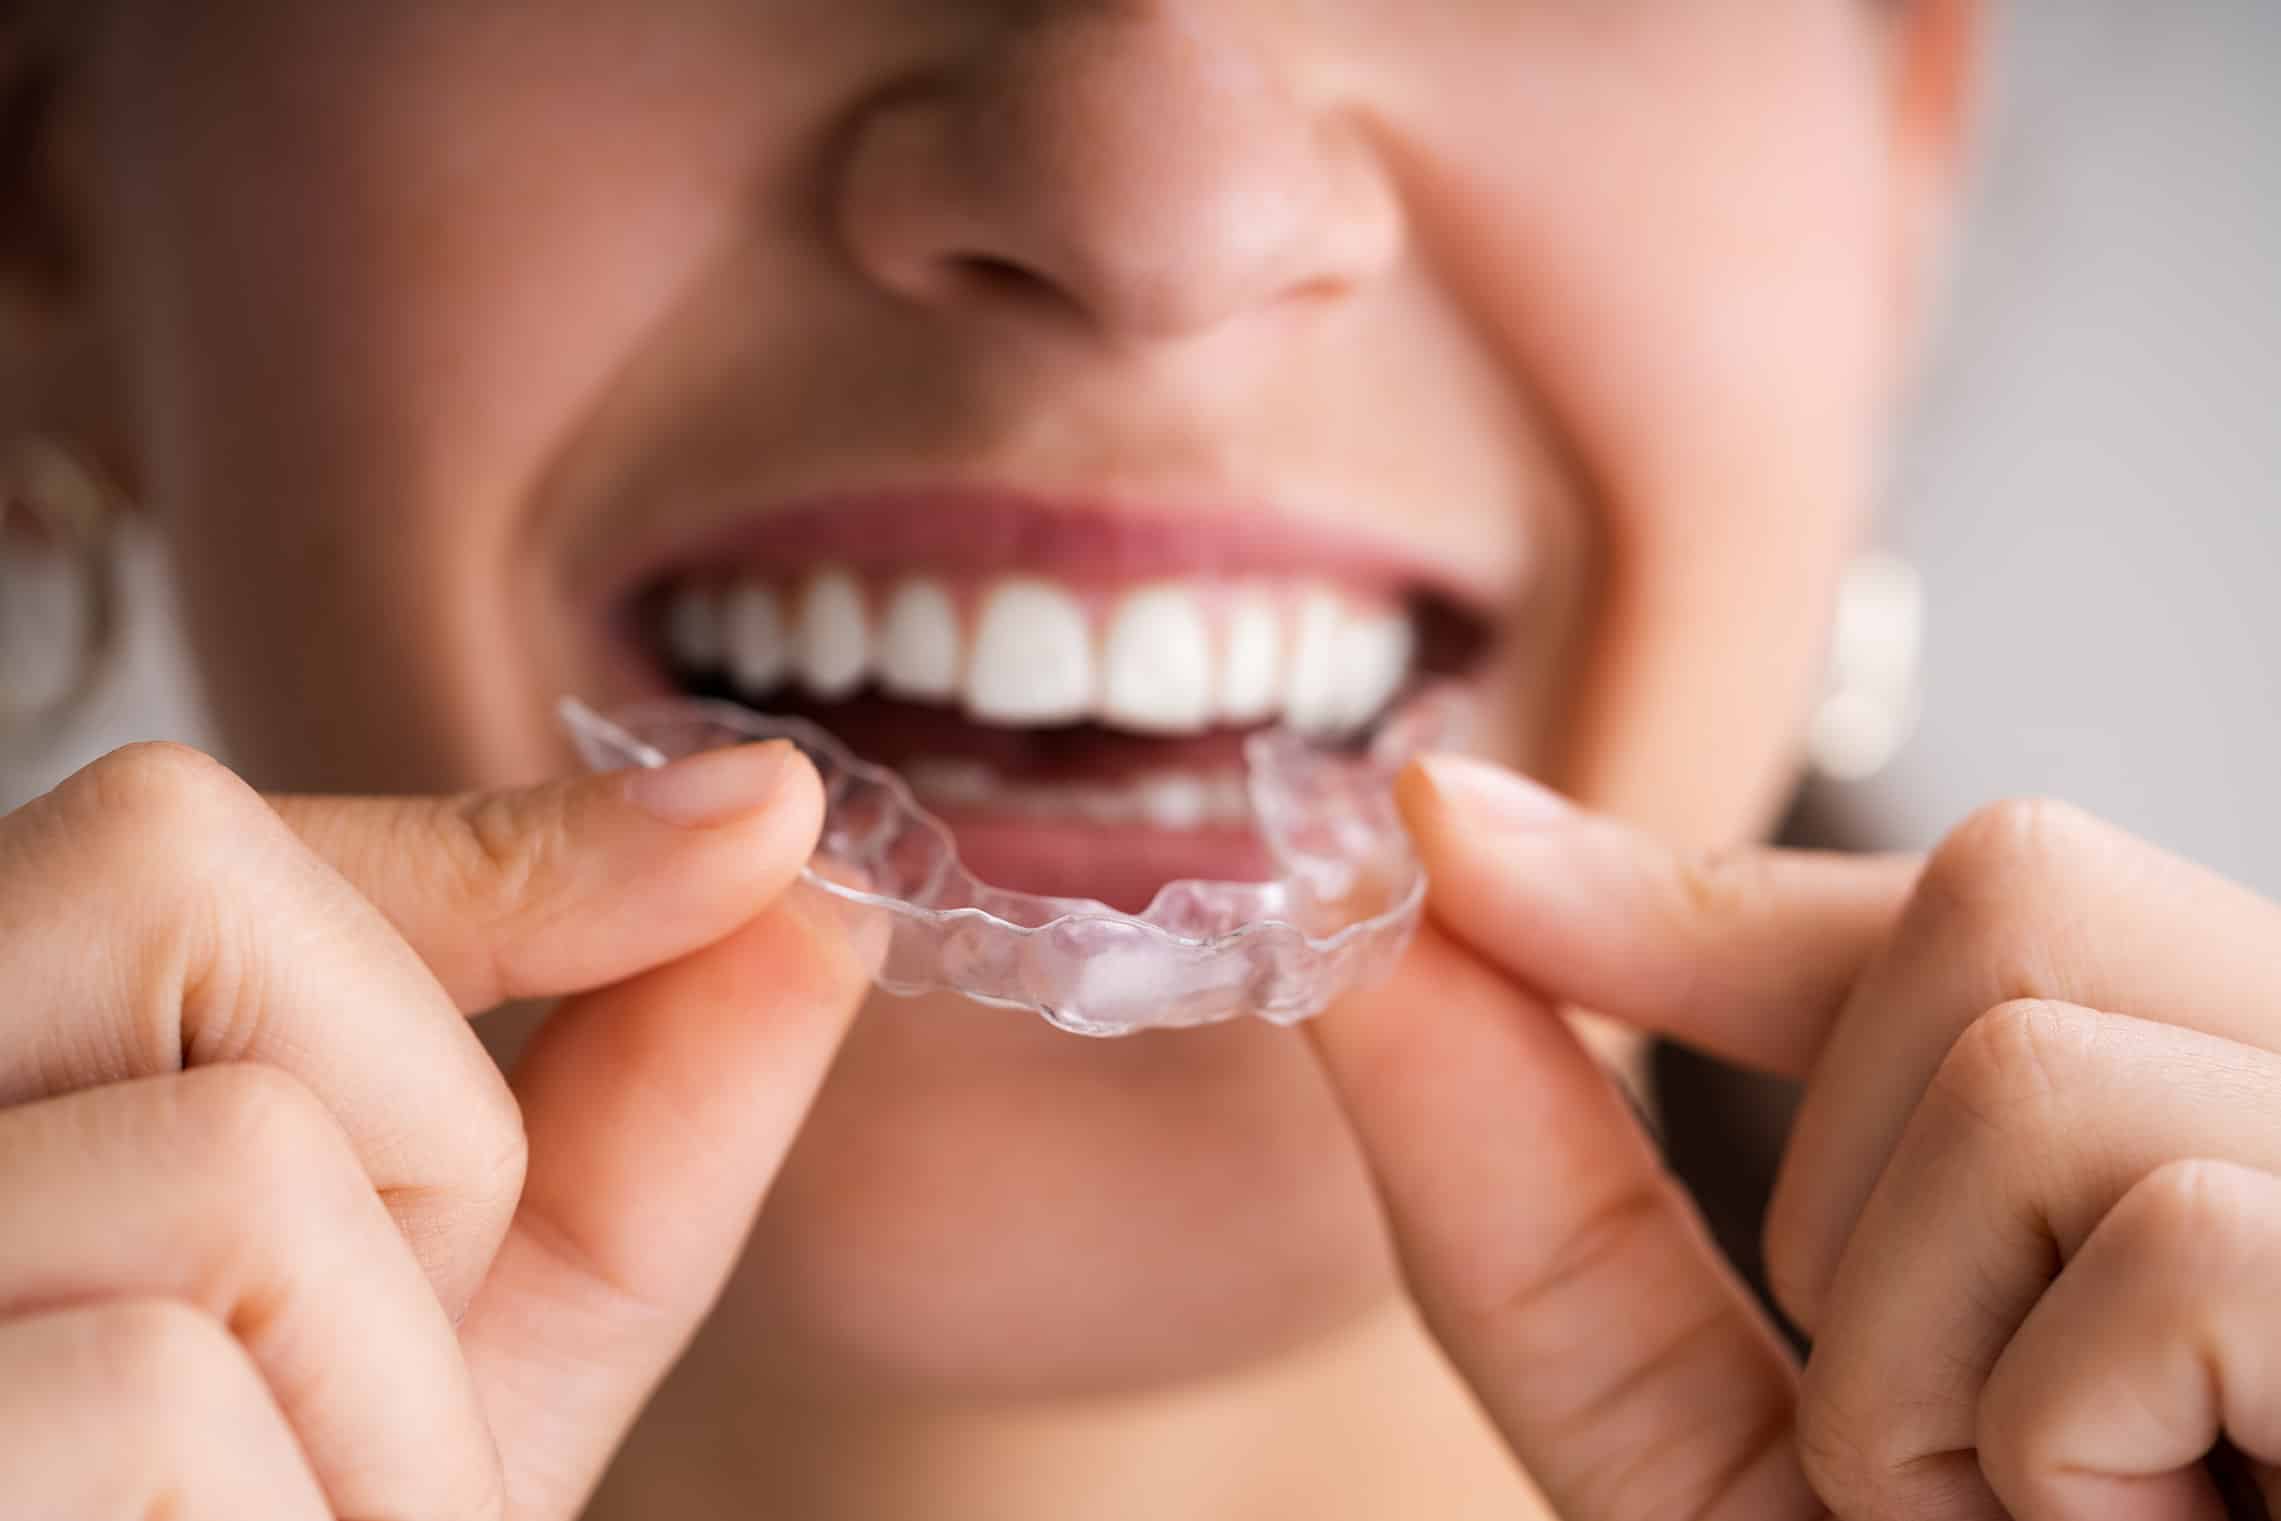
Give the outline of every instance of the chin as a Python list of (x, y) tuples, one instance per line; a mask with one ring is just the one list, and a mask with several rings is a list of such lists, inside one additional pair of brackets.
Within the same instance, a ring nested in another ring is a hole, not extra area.
[(803, 1381), (919, 1397), (1043, 1398), (1157, 1389), (1259, 1363), (1334, 1331), (1387, 1301), (1397, 1282), (1362, 1162), (1302, 1036), (1254, 1022), (1105, 1042), (1071, 1037), (1032, 1019), (946, 997), (904, 1000), (879, 996), (863, 1012), (770, 1198), (722, 1312), (737, 1338)]

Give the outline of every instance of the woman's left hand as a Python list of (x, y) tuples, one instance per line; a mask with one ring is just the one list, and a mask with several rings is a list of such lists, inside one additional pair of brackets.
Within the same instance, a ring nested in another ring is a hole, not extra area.
[[(1477, 762), (1435, 761), (1405, 780), (1405, 806), (1434, 873), (1434, 921), (1401, 983), (1327, 1015), (1316, 1037), (1376, 1171), (1425, 1315), (1530, 1469), (1569, 1521), (1793, 1521), (1801, 1517), (2160, 1521), (2225, 1514), (2203, 1460), (2222, 1436), (2252, 1457), (2269, 1507), (2281, 1496), (2281, 908), (2060, 805), (2006, 803), (1974, 816), (1924, 862), (1759, 851), (1686, 858)], [(1553, 1009), (1580, 1006), (1755, 1067), (1808, 1078), (1769, 1221), (1767, 1253), (1777, 1298), (1814, 1341), (1802, 1378), (1724, 1267), (1612, 1087)]]

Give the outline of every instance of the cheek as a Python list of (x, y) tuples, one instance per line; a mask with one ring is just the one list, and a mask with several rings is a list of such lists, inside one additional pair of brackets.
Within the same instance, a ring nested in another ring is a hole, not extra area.
[(1440, 94), (1462, 104), (1414, 114), (1418, 190), (1474, 311), (1551, 412), (1587, 483), (1600, 582), (1564, 737), (1562, 781), (1590, 800), (1686, 837), (1722, 839), (1763, 824), (1787, 779), (1792, 738), (1816, 675), (1830, 589), (1868, 497), (1892, 355), (1878, 40), (1851, 7), (1814, 0), (1751, 0), (1751, 4), (1644, 4), (1624, 15), (1530, 20), (1499, 87), (1450, 53), (1436, 67), (1473, 71), (1472, 85)]
[[(335, 782), (374, 775), (374, 755), (416, 754), (443, 779), (500, 772), (502, 726), (469, 714), (528, 702), (538, 656), (525, 645), (548, 569), (527, 510), (563, 441), (618, 379), (626, 354), (735, 235), (751, 143), (765, 141), (736, 61), (695, 43), (638, 55), (604, 19), (518, 26), (513, 5), (242, 6), (212, 29), (151, 22), (115, 54), (114, 237), (146, 445), (141, 484), (174, 546), (190, 623), (220, 681), (223, 716), (269, 769)], [(339, 707), (338, 685), (356, 672), (390, 673), (374, 701), (320, 735), (291, 714)]]

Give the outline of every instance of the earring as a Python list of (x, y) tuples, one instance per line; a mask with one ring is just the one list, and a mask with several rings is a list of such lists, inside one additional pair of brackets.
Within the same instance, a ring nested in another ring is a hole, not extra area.
[(1807, 756), (1814, 769), (1827, 779), (1843, 782), (1861, 781), (1880, 773), (1906, 744), (1920, 717), (1925, 597), (1921, 576), (1910, 562), (1887, 551), (1873, 551), (1859, 556), (1845, 572), (1838, 595), (1827, 683), (1807, 733)]
[(8, 573), (0, 583), (0, 734), (23, 730), (62, 713), (92, 690), (117, 640), (119, 601), (114, 536), (117, 497), (101, 477), (74, 452), (51, 440), (21, 439), (0, 449), (0, 540)]

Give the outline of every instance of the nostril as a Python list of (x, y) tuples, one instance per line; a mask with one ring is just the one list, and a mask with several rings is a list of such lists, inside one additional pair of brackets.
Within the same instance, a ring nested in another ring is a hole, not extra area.
[(1082, 316), (1082, 308), (1070, 294), (1045, 275), (1015, 259), (985, 254), (956, 254), (943, 260), (948, 284), (958, 293), (979, 303), (1037, 308), (1059, 308)]
[(863, 276), (915, 304), (1083, 324), (1101, 337), (1136, 342), (1191, 338), (1274, 304), (1329, 308), (1352, 295), (1395, 261), (1403, 236), (1401, 210), (1373, 140), (1346, 115), (1284, 86), (1238, 28), (1207, 25), (1211, 6), (1042, 6), (997, 50), (868, 99), (851, 125), (833, 208), (839, 236)]
[(948, 262), (960, 282), (984, 294), (1036, 295), (1045, 290), (1048, 284), (1041, 276), (1012, 259), (982, 254), (953, 255)]

